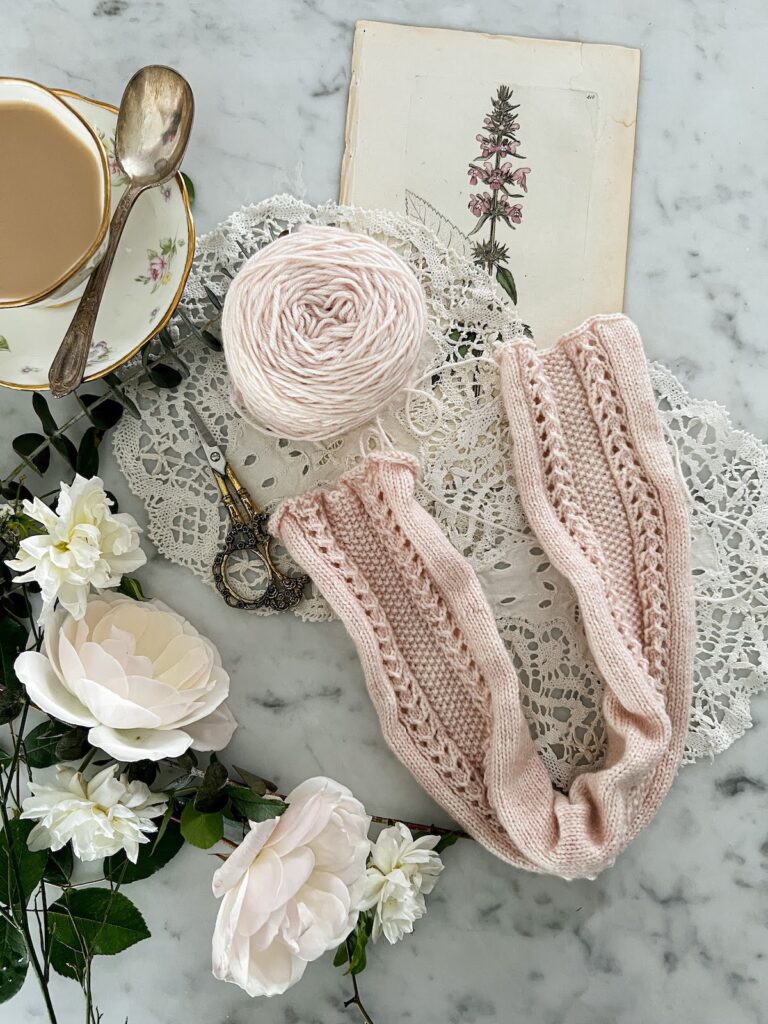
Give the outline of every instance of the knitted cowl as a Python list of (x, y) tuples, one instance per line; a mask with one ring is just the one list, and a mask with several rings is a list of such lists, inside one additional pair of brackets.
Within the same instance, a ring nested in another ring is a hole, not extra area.
[(599, 770), (578, 775), (567, 794), (555, 789), (531, 739), (519, 696), (519, 683), (475, 573), (414, 497), (415, 460), (400, 453), (374, 453), (329, 489), (318, 489), (281, 505), (271, 526), (295, 559), (310, 575), (354, 638), (387, 742), (420, 783), (461, 825), (493, 853), (519, 867), (573, 878), (596, 876), (653, 817), (670, 785), (681, 760), (690, 704), (694, 626), (688, 559), (689, 535), (682, 485), (662, 436), (639, 335), (623, 315), (592, 318), (543, 354), (523, 339), (504, 348), (499, 357), (502, 391), (513, 439), (513, 472), (527, 517), (550, 561), (575, 589), (590, 650), (605, 682), (602, 710), (607, 732), (607, 755)]

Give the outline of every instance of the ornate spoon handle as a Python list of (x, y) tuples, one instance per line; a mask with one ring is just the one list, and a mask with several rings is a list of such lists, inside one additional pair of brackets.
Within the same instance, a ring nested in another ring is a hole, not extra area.
[(76, 389), (82, 383), (100, 304), (119, 241), (132, 206), (146, 186), (129, 185), (118, 203), (110, 225), (107, 248), (102, 259), (89, 279), (68, 329), (51, 364), (48, 377), (51, 392), (55, 398), (62, 397)]

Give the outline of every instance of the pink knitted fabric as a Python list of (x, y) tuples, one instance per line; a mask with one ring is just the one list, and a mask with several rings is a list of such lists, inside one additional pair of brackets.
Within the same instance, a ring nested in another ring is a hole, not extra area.
[(399, 453), (374, 453), (331, 488), (317, 490), (282, 505), (273, 518), (272, 529), (319, 587), (354, 638), (387, 742), (425, 788), (459, 823), (495, 854), (519, 867), (571, 877), (592, 877), (608, 865), (656, 812), (680, 764), (690, 704), (694, 626), (688, 562), (688, 526), (682, 488), (661, 433), (639, 336), (626, 317), (594, 317), (543, 354), (524, 340), (505, 348), (499, 357), (502, 389), (513, 438), (513, 472), (527, 516), (552, 564), (568, 579), (577, 595), (591, 652), (605, 682), (602, 710), (608, 734), (606, 761), (600, 769), (577, 777), (566, 794), (555, 789), (534, 747), (519, 699), (519, 684), (475, 574), (414, 497), (415, 461)]

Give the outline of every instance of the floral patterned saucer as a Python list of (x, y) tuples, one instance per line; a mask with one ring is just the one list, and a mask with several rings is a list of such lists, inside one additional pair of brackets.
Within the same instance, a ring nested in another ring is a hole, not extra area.
[[(190, 270), (194, 249), (194, 231), (186, 189), (180, 173), (170, 181), (141, 195), (128, 220), (105, 291), (95, 329), (94, 340), (87, 366), (86, 380), (97, 378), (122, 365), (168, 322), (180, 299)], [(80, 291), (74, 292), (75, 300), (51, 308), (16, 308), (0, 310), (0, 385), (21, 389), (48, 390), (48, 367), (72, 318)], [(112, 175), (112, 213), (124, 189), (126, 181), (114, 159), (114, 138), (117, 110), (111, 106), (64, 90), (56, 92), (92, 125), (105, 145)]]

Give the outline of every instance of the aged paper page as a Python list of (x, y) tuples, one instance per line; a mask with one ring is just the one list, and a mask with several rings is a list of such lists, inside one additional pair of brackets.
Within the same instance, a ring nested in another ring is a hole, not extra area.
[[(594, 312), (612, 312), (622, 309), (639, 71), (639, 51), (620, 47), (407, 27), (371, 22), (357, 23), (340, 196), (342, 203), (406, 211), (425, 220), (496, 275), (501, 266), (508, 275), (506, 290), (517, 298), (519, 312), (543, 348)], [(503, 211), (505, 217), (484, 218), (490, 208)]]

